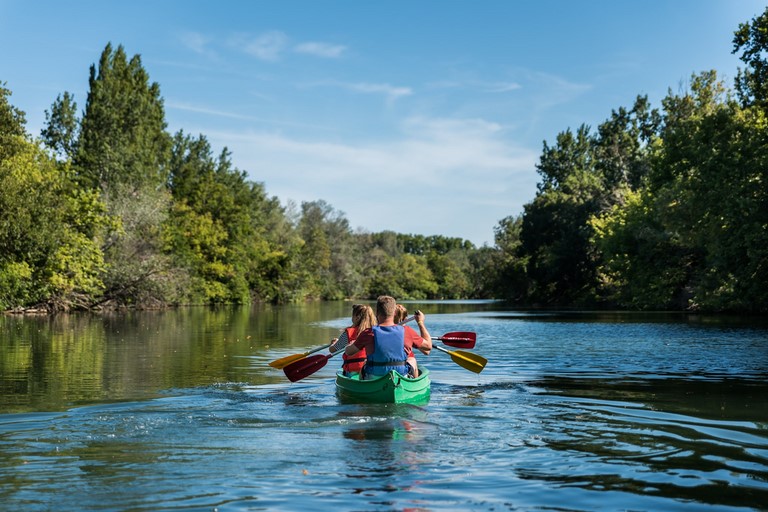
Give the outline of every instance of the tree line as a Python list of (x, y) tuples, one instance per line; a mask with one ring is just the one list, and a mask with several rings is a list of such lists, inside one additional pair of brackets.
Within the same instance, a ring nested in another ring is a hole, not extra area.
[(552, 144), (545, 142), (536, 168), (540, 178), (535, 196), (520, 213), (498, 221), (493, 246), (477, 247), (462, 238), (353, 230), (342, 212), (322, 200), (284, 205), (235, 165), (227, 148), (216, 155), (204, 134), (168, 133), (160, 85), (151, 81), (138, 55), (129, 58), (122, 46), (107, 45), (89, 74), (89, 91), (82, 113), (69, 91), (59, 95), (46, 113), (46, 126), (37, 138), (27, 133), (24, 113), (10, 103), (11, 91), (0, 84), (0, 310), (43, 308), (54, 311), (122, 306), (157, 307), (178, 304), (285, 302), (307, 300), (369, 299), (384, 293), (403, 299), (500, 298), (518, 305), (761, 312), (768, 310), (768, 96), (768, 8), (734, 32), (733, 49), (744, 64), (730, 89), (713, 70), (694, 74), (686, 86), (670, 90), (657, 109), (639, 95), (631, 106), (618, 108), (595, 129), (585, 125), (559, 133)]

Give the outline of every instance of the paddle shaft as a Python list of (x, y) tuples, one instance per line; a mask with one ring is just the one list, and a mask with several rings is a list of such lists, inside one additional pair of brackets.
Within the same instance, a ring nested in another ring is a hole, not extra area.
[(320, 347), (311, 350), (301, 354), (295, 354), (284, 357), (271, 362), (269, 365), (275, 368), (280, 369), (284, 368), (290, 364), (306, 357), (313, 353), (318, 352), (325, 349), (330, 347), (332, 344), (333, 343)]

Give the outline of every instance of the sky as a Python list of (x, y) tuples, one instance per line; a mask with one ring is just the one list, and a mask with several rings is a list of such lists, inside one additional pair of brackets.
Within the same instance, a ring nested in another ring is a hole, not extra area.
[(731, 53), (734, 30), (766, 10), (767, 2), (752, 0), (233, 0), (72, 1), (0, 0), (0, 82), (12, 91), (11, 103), (26, 113), (28, 133), (37, 137), (45, 124), (45, 114), (60, 93), (71, 92), (81, 112), (86, 105), (89, 71), (108, 43), (123, 46), (128, 56), (139, 55), (151, 81), (159, 83), (169, 131), (206, 136), (216, 154), (228, 147), (233, 164), (294, 212), (305, 201), (323, 200), (347, 218), (352, 229), (460, 237), (478, 245), (493, 245), (494, 227), (506, 216), (518, 215), (535, 196), (539, 176), (535, 169), (545, 141), (553, 145), (558, 133), (587, 124), (594, 129), (620, 107), (631, 107), (637, 95), (647, 95), (653, 107), (660, 108), (663, 96), (683, 90), (692, 74), (714, 69), (731, 87), (741, 62)]

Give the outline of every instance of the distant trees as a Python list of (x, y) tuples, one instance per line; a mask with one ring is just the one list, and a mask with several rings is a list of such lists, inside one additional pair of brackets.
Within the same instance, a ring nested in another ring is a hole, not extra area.
[(559, 133), (552, 145), (545, 142), (536, 169), (541, 178), (535, 195), (520, 213), (499, 220), (493, 246), (477, 247), (461, 238), (352, 230), (344, 214), (321, 199), (284, 207), (245, 171), (235, 168), (226, 147), (215, 156), (205, 135), (167, 134), (160, 86), (151, 83), (138, 55), (129, 59), (122, 47), (106, 46), (97, 66), (91, 66), (87, 103), (80, 118), (72, 94), (59, 94), (46, 115), (47, 124), (37, 142), (26, 133), (24, 114), (10, 104), (11, 91), (0, 85), (0, 310), (39, 306), (52, 310), (131, 305), (146, 307), (188, 303), (245, 303), (256, 300), (280, 302), (306, 300), (369, 299), (385, 293), (401, 299), (503, 298), (519, 305), (768, 312), (768, 92), (766, 88), (768, 11), (739, 27), (732, 42), (746, 67), (738, 72), (735, 96), (713, 71), (694, 74), (685, 90), (668, 93), (657, 110), (641, 95), (630, 108), (617, 108), (595, 131), (585, 125)]
[(768, 311), (768, 294), (763, 283), (768, 282), (768, 167), (768, 124), (766, 120), (766, 91), (768, 10), (739, 28), (734, 39), (734, 52), (739, 52), (747, 67), (740, 71), (736, 83), (740, 104), (733, 100), (727, 87), (713, 70), (693, 75), (687, 90), (663, 98), (661, 111), (651, 109), (645, 97), (638, 97), (631, 110), (619, 109), (593, 133), (586, 126), (559, 134), (553, 147), (546, 143), (537, 169), (542, 177), (535, 199), (525, 207), (518, 234), (509, 245), (510, 219), (504, 219), (497, 228), (497, 248), (501, 252), (499, 276), (503, 283), (498, 294), (524, 304), (606, 306), (642, 309), (684, 309), (755, 312)]
[(50, 152), (43, 151), (25, 132), (24, 114), (9, 103), (10, 90), (0, 89), (0, 207), (0, 309), (37, 306), (58, 310), (82, 307), (132, 306), (151, 307), (187, 303), (245, 303), (255, 300), (284, 301), (370, 297), (388, 291), (404, 298), (466, 297), (476, 289), (468, 256), (476, 248), (465, 240), (407, 235), (354, 233), (343, 213), (321, 200), (302, 203), (299, 212), (289, 211), (266, 193), (263, 184), (249, 180), (247, 173), (234, 167), (226, 147), (216, 156), (204, 135), (167, 134), (160, 86), (150, 81), (139, 56), (128, 57), (122, 46), (107, 45), (90, 72), (88, 97), (81, 117), (72, 94), (59, 94), (47, 114), (40, 140)]

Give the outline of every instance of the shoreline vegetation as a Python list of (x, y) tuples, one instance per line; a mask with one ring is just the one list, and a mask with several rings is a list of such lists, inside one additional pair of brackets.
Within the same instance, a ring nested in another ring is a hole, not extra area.
[(168, 133), (160, 85), (151, 81), (138, 54), (129, 58), (123, 47), (107, 44), (98, 62), (90, 67), (88, 95), (81, 113), (71, 93), (59, 94), (46, 114), (46, 126), (37, 138), (26, 131), (25, 113), (12, 105), (9, 85), (0, 81), (0, 311), (13, 314), (45, 314), (64, 311), (320, 300), (370, 299), (384, 293), (402, 300), (498, 298), (520, 306), (749, 313), (768, 313), (768, 102), (768, 9), (734, 31), (733, 51), (743, 62), (731, 89), (712, 70), (693, 74), (688, 84), (653, 107), (646, 96), (638, 96), (631, 107), (619, 107), (595, 129), (585, 125), (559, 133), (552, 144), (545, 142), (536, 169), (541, 178), (535, 195), (521, 213), (498, 221), (493, 246), (477, 247), (462, 238), (353, 230), (342, 212), (322, 200), (284, 205), (266, 193), (265, 183), (248, 180), (260, 173), (234, 168), (228, 148), (216, 156), (204, 134)]

